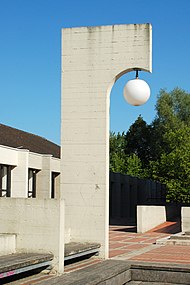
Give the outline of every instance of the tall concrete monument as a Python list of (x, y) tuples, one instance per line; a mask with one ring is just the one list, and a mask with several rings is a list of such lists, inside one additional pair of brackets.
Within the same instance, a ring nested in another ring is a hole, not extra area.
[(100, 255), (104, 258), (108, 258), (108, 236), (109, 214), (109, 122), (110, 94), (113, 86), (117, 79), (124, 74), (137, 68), (146, 71), (151, 72), (152, 64), (152, 28), (150, 24), (132, 24), (128, 25), (119, 25), (92, 27), (68, 28), (62, 30), (62, 92), (61, 115), (61, 145), (62, 149), (61, 164), (61, 198), (65, 198), (65, 242), (73, 241), (82, 242), (87, 241), (101, 243)]

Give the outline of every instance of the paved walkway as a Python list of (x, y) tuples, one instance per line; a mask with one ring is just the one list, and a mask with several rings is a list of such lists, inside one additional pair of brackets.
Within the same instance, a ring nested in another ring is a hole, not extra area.
[[(143, 234), (136, 233), (136, 227), (130, 226), (110, 226), (109, 238), (110, 244), (110, 248), (109, 257), (113, 259), (150, 262), (166, 263), (185, 264), (190, 264), (190, 246), (156, 245), (156, 240), (169, 236), (176, 233), (180, 232), (180, 224), (177, 220), (173, 222), (167, 222)], [(70, 272), (90, 265), (95, 264), (102, 261), (98, 257), (94, 257), (89, 259), (65, 266), (65, 272)]]
[(143, 234), (139, 234), (134, 232), (136, 228), (125, 226), (110, 226), (110, 258), (118, 259), (122, 260), (126, 260), (146, 262), (172, 263), (179, 264), (190, 264), (190, 246), (168, 245), (156, 245), (156, 240), (162, 238), (169, 236), (178, 232), (180, 232), (180, 226), (179, 222), (167, 222)]

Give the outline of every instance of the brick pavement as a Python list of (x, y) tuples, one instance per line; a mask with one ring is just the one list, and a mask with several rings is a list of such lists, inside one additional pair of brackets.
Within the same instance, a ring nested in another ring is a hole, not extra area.
[(190, 246), (168, 245), (156, 245), (156, 240), (162, 238), (169, 236), (178, 232), (180, 232), (180, 225), (179, 221), (174, 221), (172, 222), (167, 222), (143, 234), (135, 233), (135, 228), (127, 226), (110, 226), (110, 258), (135, 261), (146, 262), (170, 263), (181, 264), (190, 264)]
[[(190, 246), (170, 246), (156, 245), (156, 240), (162, 238), (169, 236), (178, 232), (180, 232), (180, 225), (179, 221), (174, 221), (172, 222), (167, 222), (145, 233), (136, 233), (136, 227), (130, 226), (110, 226), (109, 237), (110, 246), (109, 257), (116, 259), (127, 260), (161, 262), (166, 262), (181, 263), (190, 264), (190, 258), (189, 254), (190, 250)], [(65, 272), (71, 272), (102, 261), (102, 260), (97, 257), (94, 257), (89, 259), (80, 261), (76, 263), (70, 264), (65, 266)]]

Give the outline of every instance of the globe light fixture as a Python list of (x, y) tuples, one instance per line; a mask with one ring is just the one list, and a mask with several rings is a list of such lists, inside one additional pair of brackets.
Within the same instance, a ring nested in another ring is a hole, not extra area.
[(124, 94), (123, 94), (126, 101), (130, 104), (134, 106), (138, 106), (142, 105), (147, 102), (150, 96), (150, 90), (149, 86), (145, 81), (138, 78), (138, 70), (136, 70), (136, 78), (128, 81), (124, 88)]

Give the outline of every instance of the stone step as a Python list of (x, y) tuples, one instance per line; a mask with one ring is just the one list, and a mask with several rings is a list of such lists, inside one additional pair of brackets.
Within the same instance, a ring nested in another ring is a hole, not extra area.
[(179, 245), (190, 246), (190, 235), (185, 233), (181, 233), (183, 232), (179, 233), (178, 233), (174, 235), (160, 239), (159, 238), (156, 242), (156, 244), (169, 245)]
[(0, 257), (0, 279), (9, 277), (18, 274), (42, 267), (50, 266), (53, 258), (53, 255), (44, 253), (45, 254), (39, 253), (14, 253), (16, 254), (12, 254), (1, 256)]
[(65, 249), (64, 260), (66, 261), (77, 258), (85, 256), (92, 254), (96, 254), (99, 253), (100, 247), (101, 245), (97, 243), (91, 243), (87, 242), (81, 243), (75, 242), (71, 242), (66, 244), (65, 245)]
[[(190, 265), (188, 264), (176, 264), (156, 263), (144, 262), (138, 263), (139, 262), (131, 264), (131, 280), (134, 281), (139, 281), (143, 282), (139, 284), (176, 284), (190, 284)], [(150, 283), (153, 282), (155, 283)]]
[(126, 283), (126, 285), (180, 285), (177, 283), (167, 283), (163, 282), (165, 283), (161, 282), (150, 282), (136, 281), (128, 281), (130, 282)]
[(60, 276), (41, 282), (40, 285), (63, 285), (61, 284), (68, 285), (94, 285), (98, 284), (115, 285), (121, 285), (125, 284), (131, 280), (130, 266), (127, 262), (123, 261), (111, 260), (107, 260), (94, 265), (90, 266), (73, 272), (64, 274)]
[(190, 235), (189, 235), (183, 234), (185, 235), (176, 235), (170, 236), (170, 240), (189, 240), (190, 242)]
[(11, 234), (1, 233), (0, 236), (0, 256), (1, 256), (14, 253), (16, 252), (16, 234)]

